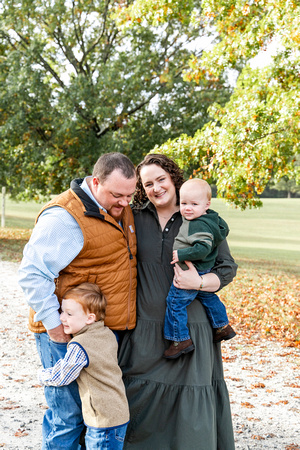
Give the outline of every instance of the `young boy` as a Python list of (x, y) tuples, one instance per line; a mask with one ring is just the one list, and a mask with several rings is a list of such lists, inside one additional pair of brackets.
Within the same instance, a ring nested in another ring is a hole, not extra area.
[[(199, 179), (192, 179), (185, 182), (180, 189), (180, 209), (183, 219), (182, 225), (174, 242), (172, 264), (179, 263), (182, 268), (187, 268), (183, 261), (192, 261), (200, 275), (207, 274), (214, 265), (217, 254), (217, 247), (226, 237), (229, 231), (227, 224), (215, 211), (208, 209), (211, 203), (211, 188), (206, 181)], [(199, 290), (185, 290), (176, 288), (173, 283), (168, 293), (164, 329), (165, 339), (173, 341), (170, 346), (164, 353), (164, 357), (168, 359), (175, 359), (181, 355), (194, 350), (194, 345), (190, 337), (187, 325), (187, 314), (186, 307), (197, 297), (202, 302), (212, 326), (214, 334), (214, 343), (233, 338), (236, 334), (229, 324), (225, 307), (216, 294), (202, 291), (203, 281)]]
[(122, 373), (117, 361), (117, 351), (118, 347), (117, 340), (113, 332), (104, 325), (104, 320), (106, 308), (106, 300), (98, 286), (91, 283), (84, 283), (66, 292), (62, 301), (60, 317), (65, 333), (73, 336), (68, 345), (68, 349), (64, 359), (59, 360), (53, 367), (39, 370), (39, 380), (42, 384), (50, 386), (61, 386), (66, 385), (77, 379), (82, 405), (83, 418), (87, 428), (85, 443), (88, 450), (96, 448), (115, 449), (122, 449), (129, 418), (129, 409), (122, 378)]

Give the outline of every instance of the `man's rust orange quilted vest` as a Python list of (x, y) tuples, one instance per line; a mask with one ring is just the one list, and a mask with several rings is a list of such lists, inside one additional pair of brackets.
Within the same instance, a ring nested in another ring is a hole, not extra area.
[[(105, 325), (114, 330), (134, 329), (136, 322), (136, 240), (133, 215), (129, 206), (125, 209), (121, 227), (110, 215), (101, 210), (97, 206), (84, 192), (74, 180), (71, 184), (71, 188), (58, 196), (43, 207), (39, 214), (41, 214), (44, 210), (53, 206), (59, 206), (65, 209), (75, 218), (83, 233), (84, 243), (82, 250), (74, 260), (64, 269), (60, 273), (56, 281), (56, 294), (60, 303), (65, 292), (69, 289), (83, 282), (91, 282), (99, 285), (107, 299), (107, 310)], [(34, 311), (30, 310), (29, 329), (37, 333), (45, 331), (42, 322), (34, 322)]]

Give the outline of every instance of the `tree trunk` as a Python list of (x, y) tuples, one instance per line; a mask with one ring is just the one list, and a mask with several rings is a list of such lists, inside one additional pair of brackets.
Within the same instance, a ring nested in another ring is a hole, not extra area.
[(3, 185), (2, 190), (2, 208), (1, 223), (1, 227), (5, 228), (5, 195), (6, 189)]

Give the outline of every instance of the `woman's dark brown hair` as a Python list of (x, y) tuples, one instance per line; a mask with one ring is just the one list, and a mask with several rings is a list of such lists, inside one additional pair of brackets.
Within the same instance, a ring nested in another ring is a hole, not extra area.
[(145, 166), (154, 164), (160, 167), (169, 174), (174, 185), (176, 190), (177, 204), (179, 204), (179, 190), (184, 181), (183, 172), (173, 160), (162, 154), (147, 154), (141, 164), (140, 162), (136, 168), (137, 180), (136, 190), (134, 195), (133, 202), (136, 205), (141, 205), (145, 203), (148, 199), (145, 191), (143, 186), (140, 174), (141, 169)]

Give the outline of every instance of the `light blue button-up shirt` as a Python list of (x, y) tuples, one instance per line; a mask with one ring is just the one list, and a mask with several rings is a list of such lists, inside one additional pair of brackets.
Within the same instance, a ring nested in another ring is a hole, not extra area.
[[(65, 209), (56, 206), (47, 209), (41, 214), (29, 240), (24, 249), (23, 258), (19, 270), (19, 283), (23, 290), (27, 301), (29, 305), (36, 313), (34, 319), (36, 321), (42, 321), (47, 331), (61, 325), (59, 310), (60, 305), (55, 294), (55, 285), (54, 281), (58, 276), (60, 271), (70, 264), (83, 248), (84, 239), (80, 227), (72, 215), (68, 213)], [(96, 200), (93, 196), (87, 183), (87, 176), (84, 180), (81, 187), (84, 191), (102, 210), (106, 211)]]

